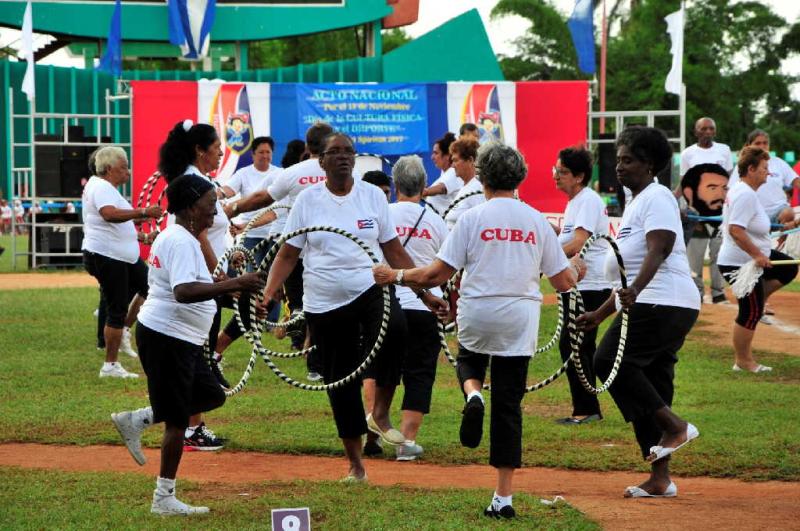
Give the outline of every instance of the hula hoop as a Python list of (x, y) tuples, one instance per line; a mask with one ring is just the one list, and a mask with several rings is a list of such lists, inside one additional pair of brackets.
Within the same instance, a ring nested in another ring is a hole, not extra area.
[(441, 216), (442, 218), (446, 218), (449, 213), (461, 202), (471, 197), (485, 193), (482, 190), (476, 190), (467, 193), (460, 197), (455, 199), (448, 207)]
[[(628, 328), (629, 313), (628, 309), (623, 309), (619, 343), (616, 356), (609, 375), (605, 382), (599, 387), (595, 388), (588, 380), (584, 372), (580, 358), (580, 350), (584, 337), (583, 331), (578, 330), (576, 323), (577, 316), (585, 312), (582, 296), (575, 287), (570, 293), (569, 304), (569, 323), (571, 354), (569, 359), (572, 361), (581, 384), (587, 392), (598, 395), (606, 391), (612, 384), (616, 377), (623, 358), (626, 343)], [(610, 236), (602, 234), (594, 234), (586, 241), (580, 252), (579, 256), (583, 258), (590, 248), (597, 240), (604, 239), (608, 242), (615, 254), (619, 268), (621, 287), (627, 289), (627, 280), (623, 259), (616, 242)]]
[[(538, 354), (551, 350), (558, 341), (560, 337), (564, 322), (564, 315), (562, 306), (559, 300), (558, 309), (557, 327), (554, 334), (546, 344), (536, 349), (531, 356), (531, 360), (535, 358)], [(535, 384), (526, 387), (525, 393), (536, 391), (550, 384), (567, 370), (569, 362), (568, 358), (559, 369), (547, 378)], [(446, 340), (446, 328), (444, 324), (439, 321), (439, 333), (440, 343), (447, 359), (455, 369), (457, 367), (457, 360), (453, 357)], [(446, 284), (443, 293), (443, 298), (447, 299), (451, 290), (457, 290), (456, 285), (458, 279), (461, 275), (463, 270), (460, 270), (451, 277)], [(491, 390), (491, 384), (483, 384), (483, 390)]]
[[(147, 208), (152, 205), (152, 198), (157, 182), (162, 178), (162, 174), (158, 170), (148, 177), (141, 190), (134, 208)], [(149, 218), (143, 220), (138, 224), (141, 226), (147, 226), (151, 229), (146, 233), (155, 233), (157, 236), (161, 231), (161, 226), (167, 215), (167, 211), (165, 207), (161, 216), (156, 220)], [(166, 195), (166, 185), (161, 191), (155, 203), (161, 205)]]
[[(275, 375), (288, 384), (299, 389), (309, 391), (326, 391), (343, 387), (358, 378), (374, 360), (383, 343), (388, 327), (391, 310), (391, 302), (389, 288), (385, 285), (382, 289), (383, 295), (383, 314), (378, 334), (375, 343), (363, 362), (350, 374), (337, 381), (328, 384), (316, 385), (306, 384), (293, 379), (281, 371), (271, 360), (273, 352), (262, 345), (259, 336), (252, 334), (245, 334), (249, 342), (252, 338), (254, 350), (258, 350), (265, 362)], [(268, 263), (273, 261), (280, 247), (288, 240), (303, 234), (314, 232), (329, 232), (343, 236), (349, 239), (359, 246), (368, 256), (374, 264), (380, 263), (370, 248), (362, 241), (351, 233), (339, 228), (328, 226), (313, 226), (301, 228), (283, 235), (278, 239), (264, 259)], [(251, 303), (250, 308), (251, 318), (255, 316), (255, 305)]]

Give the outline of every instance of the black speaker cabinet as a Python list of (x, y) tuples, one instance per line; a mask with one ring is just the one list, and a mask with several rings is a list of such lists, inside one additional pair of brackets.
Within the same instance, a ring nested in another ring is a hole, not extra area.
[[(598, 154), (597, 159), (599, 183), (599, 191), (602, 193), (616, 193), (620, 187), (616, 175), (615, 167), (616, 165), (616, 153), (613, 141), (608, 143), (598, 143)], [(603, 140), (615, 140), (615, 134), (600, 134), (599, 138)]]
[(61, 146), (56, 146), (46, 145), (44, 146), (36, 146), (35, 151), (35, 165), (36, 195), (40, 197), (61, 197), (60, 162), (61, 164)]
[[(82, 227), (60, 225), (64, 223), (80, 223), (80, 214), (52, 213), (37, 214), (37, 223), (36, 230), (29, 233), (29, 244), (31, 251), (35, 240), (37, 253), (81, 253), (83, 234)], [(37, 258), (37, 266), (66, 267), (80, 267), (82, 263), (82, 256), (46, 256)], [(29, 267), (32, 266), (32, 259), (29, 257)], [(69, 235), (69, 248), (67, 248), (67, 241)]]

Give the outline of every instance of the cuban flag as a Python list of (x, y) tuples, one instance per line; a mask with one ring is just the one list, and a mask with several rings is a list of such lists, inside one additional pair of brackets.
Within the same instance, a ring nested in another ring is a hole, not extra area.
[(216, 0), (167, 0), (169, 19), (169, 37), (171, 43), (180, 47), (185, 59), (196, 60), (201, 59), (207, 55), (210, 42), (210, 34), (214, 20), (216, 8)]

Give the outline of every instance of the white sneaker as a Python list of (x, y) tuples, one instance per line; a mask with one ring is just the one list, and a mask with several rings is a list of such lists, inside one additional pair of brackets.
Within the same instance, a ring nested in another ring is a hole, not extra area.
[(151, 513), (167, 516), (174, 515), (183, 515), (202, 514), (209, 513), (210, 509), (208, 507), (198, 506), (199, 507), (191, 506), (178, 500), (174, 494), (166, 495), (160, 495), (157, 490), (153, 495), (153, 499), (151, 507)]
[(143, 453), (141, 447), (141, 434), (143, 430), (137, 427), (133, 417), (133, 412), (129, 411), (115, 413), (110, 416), (115, 426), (133, 459), (140, 465), (146, 464), (146, 458)]
[(774, 322), (769, 316), (765, 315), (764, 315), (760, 318), (760, 322), (766, 325), (770, 325), (774, 324)]
[(119, 362), (114, 362), (110, 364), (104, 364), (99, 373), (100, 378), (110, 377), (127, 379), (128, 378), (137, 378), (140, 376), (135, 373), (129, 372), (123, 368)]
[(414, 441), (405, 441), (405, 443), (396, 447), (396, 461), (413, 461), (423, 454), (423, 448)]
[(134, 350), (131, 344), (131, 334), (129, 329), (123, 329), (122, 339), (120, 345), (120, 350), (131, 357), (138, 358), (138, 353)]

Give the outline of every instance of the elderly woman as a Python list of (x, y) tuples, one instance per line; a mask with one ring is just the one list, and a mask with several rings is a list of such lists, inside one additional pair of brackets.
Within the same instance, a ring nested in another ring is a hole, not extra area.
[(136, 334), (142, 362), (148, 381), (150, 407), (112, 414), (112, 419), (134, 460), (142, 466), (146, 461), (141, 449), (141, 432), (155, 423), (165, 422), (160, 468), (150, 512), (165, 515), (186, 515), (209, 512), (208, 507), (193, 507), (178, 500), (175, 495), (175, 479), (184, 448), (184, 434), (191, 416), (220, 407), (225, 401), (225, 396), (203, 357), (203, 345), (206, 340), (217, 308), (213, 298), (238, 291), (255, 291), (263, 288), (263, 278), (256, 273), (249, 273), (230, 280), (213, 282), (199, 243), (202, 234), (214, 223), (217, 199), (213, 185), (205, 178), (194, 175), (185, 175), (172, 180), (167, 189), (169, 211), (177, 220), (155, 240), (148, 260), (150, 293), (139, 314)]
[[(282, 245), (271, 268), (265, 292), (265, 300), (275, 299), (279, 289), (295, 266), (301, 251), (305, 251), (303, 279), (304, 287), (303, 307), (312, 337), (321, 356), (324, 381), (331, 383), (351, 374), (361, 363), (364, 358), (360, 339), (363, 333), (365, 349), (373, 345), (379, 332), (383, 310), (382, 290), (374, 284), (371, 270), (372, 262), (358, 246), (338, 235), (326, 232), (311, 232), (291, 239)], [(348, 231), (370, 246), (374, 253), (394, 266), (413, 267), (413, 263), (398, 239), (385, 196), (377, 187), (353, 178), (355, 151), (351, 138), (341, 133), (333, 133), (324, 141), (318, 162), (327, 175), (323, 181), (304, 190), (297, 195), (287, 221), (284, 234), (312, 225), (334, 226)], [(362, 435), (369, 430), (378, 433), (386, 444), (400, 445), (406, 441), (403, 434), (391, 427), (389, 411), (395, 388), (399, 381), (403, 354), (405, 350), (405, 320), (396, 298), (392, 294), (390, 324), (382, 349), (375, 358), (376, 394), (372, 414), (365, 419), (360, 389), (357, 381), (328, 392), (334, 418), (349, 464), (348, 482), (362, 482), (368, 479), (362, 459)], [(427, 292), (420, 292), (426, 304), (441, 308), (445, 303)]]
[[(739, 311), (734, 324), (733, 341), (735, 356), (734, 371), (767, 372), (773, 369), (755, 362), (752, 351), (752, 343), (756, 326), (763, 314), (765, 303), (770, 295), (793, 280), (799, 271), (797, 265), (772, 267), (771, 260), (792, 260), (789, 256), (772, 249), (770, 218), (761, 199), (760, 190), (767, 185), (769, 153), (760, 148), (749, 146), (741, 150), (737, 166), (740, 177), (727, 194), (727, 199), (723, 209), (723, 241), (717, 263), (724, 278), (730, 283), (732, 275), (752, 259), (760, 267), (765, 269), (751, 293), (738, 300)], [(792, 220), (784, 224), (784, 229), (796, 228), (800, 222)]]
[[(408, 325), (407, 348), (401, 371), (405, 390), (402, 406), (401, 431), (407, 441), (402, 445), (395, 448), (397, 461), (410, 461), (422, 454), (423, 448), (415, 442), (425, 414), (429, 413), (440, 345), (437, 318), (422, 302), (410, 288), (398, 286), (396, 292)], [(448, 233), (446, 225), (442, 218), (420, 206), (421, 197), (426, 181), (426, 174), (421, 158), (413, 155), (400, 158), (392, 169), (398, 201), (388, 207), (401, 242), (416, 266), (423, 266), (433, 263)], [(442, 294), (438, 287), (433, 287), (430, 292), (439, 298)]]
[[(560, 151), (552, 173), (557, 187), (569, 197), (558, 239), (566, 255), (571, 257), (580, 252), (588, 238), (595, 234), (604, 234), (608, 232), (609, 222), (604, 202), (596, 192), (587, 187), (592, 171), (592, 157), (590, 152), (580, 147), (571, 147)], [(604, 270), (608, 244), (603, 240), (599, 240), (591, 246), (584, 257), (587, 269), (586, 276), (577, 284), (586, 310), (593, 311), (600, 307), (611, 295), (611, 284), (606, 280)], [(560, 424), (575, 425), (602, 420), (598, 396), (584, 389), (572, 364), (567, 369), (573, 408), (571, 416), (556, 420)], [(596, 346), (597, 329), (586, 331), (579, 353), (584, 373), (590, 383), (594, 384), (593, 359)], [(571, 355), (572, 351), (568, 327), (564, 326), (561, 332), (559, 347), (562, 360), (566, 361)], [(564, 316), (568, 313), (569, 295), (565, 293), (560, 297)]]
[(443, 215), (455, 198), (457, 193), (464, 186), (464, 182), (457, 176), (452, 164), (449, 151), (450, 145), (457, 139), (453, 133), (448, 132), (435, 141), (432, 147), (431, 159), (441, 172), (440, 176), (433, 182), (431, 186), (423, 190), (422, 197), (438, 214)]
[(573, 269), (561, 248), (551, 227), (540, 213), (514, 197), (515, 191), (526, 176), (527, 170), (521, 154), (512, 148), (498, 143), (491, 143), (482, 148), (479, 159), (487, 202), (464, 213), (446, 240), (433, 263), (421, 268), (396, 270), (384, 265), (374, 267), (375, 282), (384, 285), (393, 283), (415, 289), (439, 286), (460, 269), (464, 269), (458, 312), (458, 375), (466, 401), (460, 431), (461, 444), (470, 448), (478, 447), (482, 437), (484, 399), (481, 393), (487, 367), (491, 364), (490, 464), (498, 470), (497, 486), (491, 503), (483, 514), (493, 517), (513, 518), (515, 514), (512, 504), (512, 483), (514, 470), (521, 466), (522, 417), (520, 404), (525, 391), (528, 363), (536, 347), (542, 295), (539, 286), (540, 273), (546, 276), (557, 291), (565, 291), (574, 287), (579, 275), (580, 262), (577, 258)]
[[(617, 141), (617, 176), (621, 184), (631, 190), (632, 198), (625, 210), (616, 240), (624, 262), (628, 286), (612, 296), (598, 309), (579, 316), (578, 326), (587, 330), (596, 327), (620, 306), (629, 312), (627, 335), (623, 359), (616, 377), (609, 390), (626, 421), (631, 422), (643, 457), (652, 464), (650, 477), (640, 485), (626, 488), (624, 495), (631, 498), (676, 496), (677, 488), (670, 478), (668, 468), (671, 454), (699, 435), (698, 430), (671, 410), (674, 392), (674, 369), (679, 351), (698, 316), (700, 305), (699, 294), (692, 280), (686, 254), (678, 205), (670, 190), (654, 181), (653, 177), (671, 161), (672, 150), (663, 132), (654, 128), (634, 126), (623, 131)], [(618, 347), (622, 326), (622, 314), (619, 312), (603, 337), (595, 355), (596, 374), (604, 381), (609, 376)], [(616, 258), (610, 253), (606, 261), (606, 272), (616, 274), (618, 268)]]
[[(459, 139), (450, 145), (450, 157), (457, 176), (462, 179), (464, 185), (456, 195), (455, 200), (459, 202), (447, 215), (445, 219), (449, 228), (452, 229), (459, 217), (471, 208), (486, 201), (484, 195), (475, 193), (484, 190), (482, 185), (476, 174), (476, 161), (479, 145), (477, 140), (468, 137)], [(465, 199), (461, 199), (470, 194), (474, 194)]]
[(106, 359), (99, 373), (99, 377), (138, 378), (137, 374), (126, 371), (118, 361), (118, 354), (122, 341), (126, 343), (126, 351), (131, 353), (129, 327), (134, 323), (140, 303), (130, 304), (135, 294), (142, 298), (147, 296), (147, 267), (140, 257), (137, 232), (133, 221), (148, 218), (158, 219), (162, 214), (161, 208), (156, 205), (145, 208), (134, 209), (117, 189), (131, 178), (126, 152), (120, 147), (107, 147), (99, 149), (95, 156), (95, 167), (98, 175), (89, 178), (82, 196), (84, 233), (82, 245), (83, 259), (86, 270), (98, 280), (107, 309), (105, 326), (103, 331)]
[[(190, 119), (176, 124), (160, 148), (159, 155), (159, 169), (168, 183), (185, 174), (198, 176), (208, 181), (215, 189), (217, 200), (213, 223), (204, 231), (199, 234), (200, 246), (208, 269), (211, 273), (215, 268), (219, 259), (226, 251), (227, 239), (230, 223), (219, 200), (224, 196), (222, 189), (215, 184), (208, 175), (217, 170), (222, 157), (221, 142), (215, 128), (207, 124), (194, 124)], [(191, 419), (185, 435), (185, 445), (194, 450), (209, 451), (218, 450), (223, 447), (223, 440), (216, 437), (212, 431), (207, 428), (199, 414)], [(230, 299), (225, 300), (221, 298), (216, 301), (217, 309), (208, 337), (210, 352), (216, 352), (216, 343), (219, 334), (223, 306), (231, 306)], [(218, 362), (222, 358), (213, 358), (212, 370), (222, 386), (227, 384)], [(171, 216), (168, 222), (173, 224), (174, 220)]]

